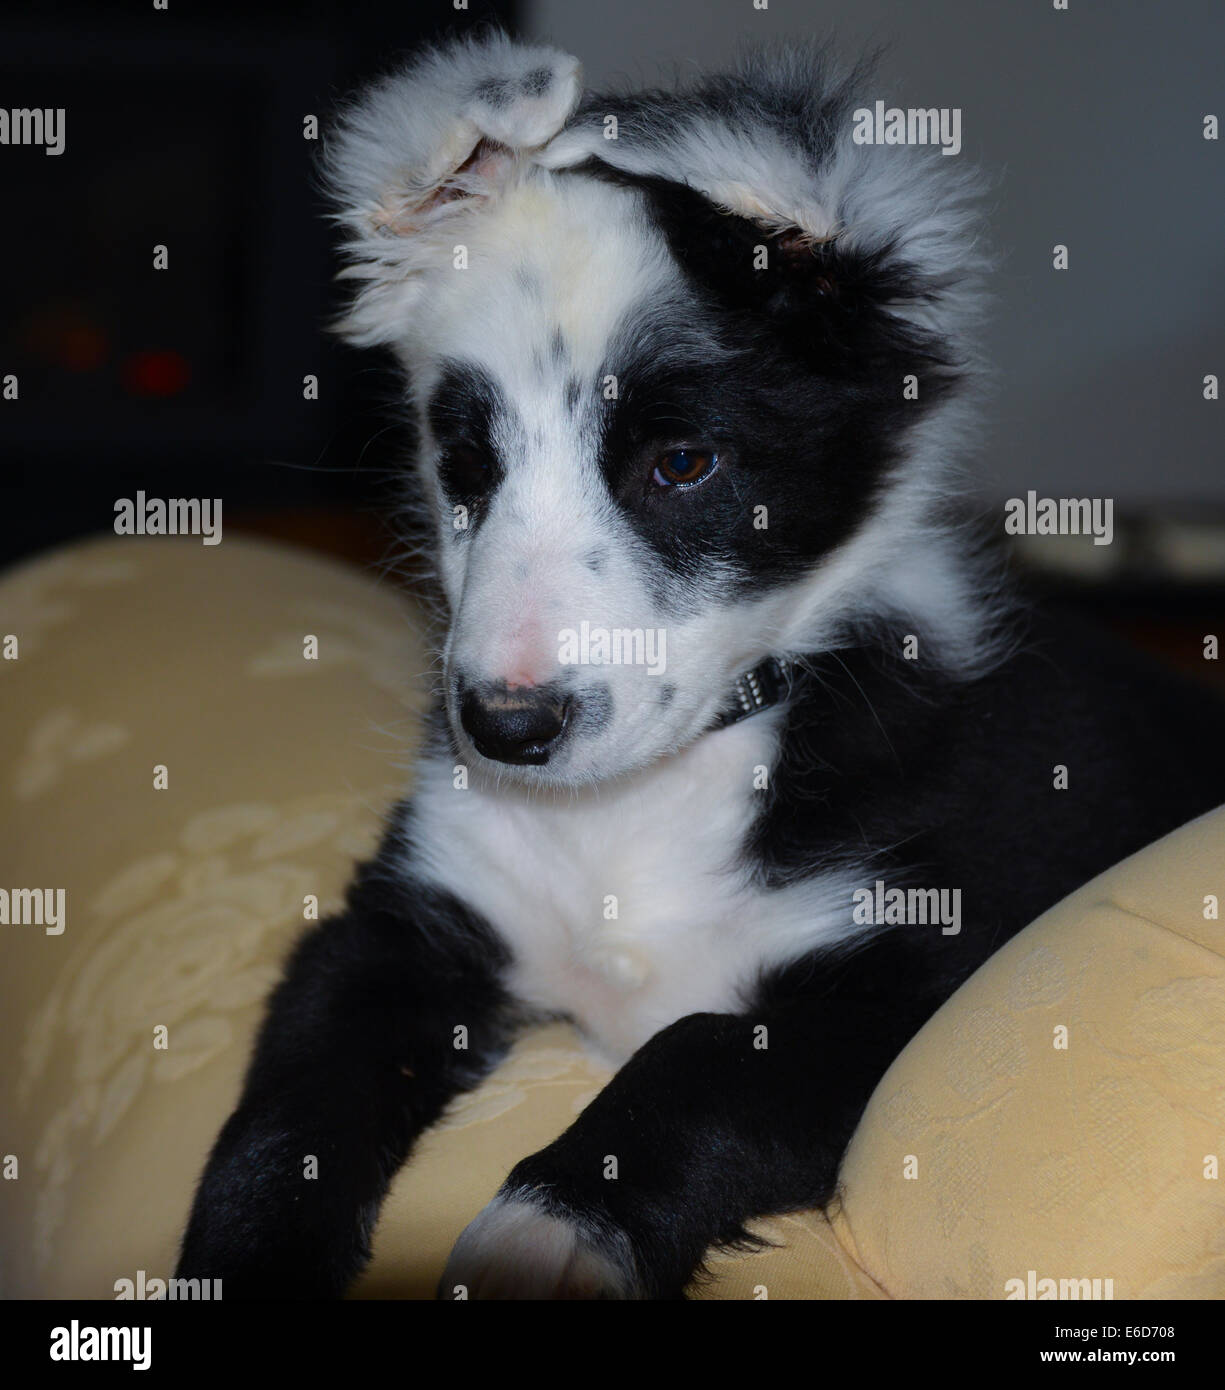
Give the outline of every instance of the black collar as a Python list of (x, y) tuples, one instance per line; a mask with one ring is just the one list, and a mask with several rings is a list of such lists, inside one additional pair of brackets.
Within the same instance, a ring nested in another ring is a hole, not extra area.
[(731, 701), (718, 717), (713, 727), (722, 728), (741, 721), (778, 704), (791, 692), (793, 669), (790, 663), (770, 657), (736, 679)]

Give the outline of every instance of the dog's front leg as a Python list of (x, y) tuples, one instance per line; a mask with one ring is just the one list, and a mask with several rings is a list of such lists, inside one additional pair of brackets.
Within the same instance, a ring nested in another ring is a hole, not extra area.
[(219, 1135), (201, 1181), (182, 1247), (178, 1276), (221, 1279), (225, 1299), (340, 1296), (369, 1257), (369, 1237), (387, 1185), (420, 1133), (437, 1120), (451, 1097), (476, 1083), (504, 1050), (510, 1030), (506, 997), (498, 980), (504, 952), (484, 923), (444, 893), (395, 882), (384, 854), (363, 870), (350, 891), (345, 914), (320, 924), (301, 941), (271, 1002), (238, 1107)]
[(496, 1197), (460, 1236), (440, 1286), (441, 1298), (680, 1298), (711, 1246), (743, 1240), (745, 1222), (759, 1216), (825, 1204), (834, 1194), (842, 1153), (877, 1081), (921, 1021), (913, 1000), (893, 1006), (815, 998), (800, 1000), (754, 1015), (694, 1014), (664, 1029), (638, 1051), (570, 1128), (554, 1143), (517, 1165)]

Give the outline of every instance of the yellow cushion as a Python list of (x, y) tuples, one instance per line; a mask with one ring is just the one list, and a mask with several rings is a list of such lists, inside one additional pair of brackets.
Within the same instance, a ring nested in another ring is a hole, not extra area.
[(1220, 1298), (1225, 1296), (1225, 1180), (1216, 1175), (1225, 1153), (1225, 946), (1215, 904), (1225, 895), (1225, 808), (1190, 823), (1070, 895), (998, 952), (920, 1032), (880, 1082), (843, 1166), (844, 1208), (834, 1220), (839, 1236), (880, 1286), (893, 1296), (1003, 1298), (1044, 1292), (1039, 1280), (1111, 1280), (1113, 1298)]
[[(7, 1058), (0, 1089), (0, 1297), (112, 1297), (116, 1279), (167, 1276), (203, 1158), (237, 1093), (264, 995), (302, 924), (306, 896), (335, 909), (355, 860), (374, 848), (383, 811), (406, 789), (428, 665), (419, 615), (387, 586), (319, 557), (237, 538), (211, 548), (186, 540), (110, 538), (69, 547), (0, 578), (0, 636), (17, 635), (20, 658), (0, 662), (0, 886), (65, 888), (66, 931), (1, 924), (0, 1047)], [(1010, 1274), (1112, 1275), (1121, 1288), (1194, 1296), (1223, 1294), (1220, 1187), (1195, 1166), (1222, 1134), (1222, 988), (1216, 923), (1192, 922), (1225, 859), (1225, 817), (1214, 816), (1131, 861), (1050, 913), (977, 976), (899, 1059), (876, 1096), (848, 1158), (846, 1203), (833, 1224), (814, 1212), (759, 1223), (774, 1249), (714, 1258), (700, 1298), (836, 1298), (963, 1294), (999, 1297)], [(394, 1183), (357, 1296), (431, 1297), (452, 1242), (518, 1159), (560, 1133), (609, 1075), (560, 1024), (527, 1036), (483, 1087), (457, 1104)], [(1071, 1030), (1066, 1053), (1048, 1046), (1056, 1022)], [(904, 1154), (917, 1155), (918, 1178), (902, 1178)], [(318, 638), (318, 660), (303, 658), (306, 636)], [(16, 1158), (18, 1177), (4, 1180), (5, 1154)]]

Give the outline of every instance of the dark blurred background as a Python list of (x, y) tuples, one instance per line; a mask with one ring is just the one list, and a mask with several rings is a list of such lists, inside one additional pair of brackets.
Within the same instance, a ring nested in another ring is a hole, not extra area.
[[(67, 107), (67, 153), (0, 147), (0, 374), (20, 377), (20, 401), (0, 403), (0, 565), (113, 524), (115, 499), (134, 495), (223, 497), (225, 527), (289, 539), (372, 564), (386, 551), (385, 497), (412, 444), (393, 411), (397, 382), (381, 357), (343, 347), (323, 329), (338, 304), (329, 228), (312, 169), (319, 142), (302, 138), (306, 116), (325, 126), (337, 99), (429, 37), (491, 21), (578, 53), (592, 85), (654, 83), (727, 61), (742, 41), (834, 34), (846, 54), (886, 41), (881, 94), (912, 104), (961, 107), (966, 154), (999, 178), (987, 212), (999, 258), (987, 344), (996, 379), (975, 471), (984, 513), (1001, 530), (1002, 499), (1026, 493), (1114, 498), (1115, 543), (1097, 548), (1087, 537), (1032, 537), (1015, 547), (1014, 562), (1036, 588), (1063, 605), (1089, 610), (1202, 676), (1225, 671), (1202, 661), (1202, 634), (1225, 634), (1225, 402), (1204, 400), (1203, 376), (1225, 376), (1225, 145), (1201, 138), (1204, 114), (1225, 115), (1225, 6), (1218, 0), (1112, 0), (1112, 5), (982, 4), (980, 0), (776, 0), (764, 11), (745, 0), (548, 0), (389, 3), (385, 0), (169, 0), (8, 3), (0, 48), (0, 108)], [(1050, 270), (1053, 242), (1071, 245), (1071, 271)], [(151, 269), (156, 244), (169, 247), (169, 270)], [(303, 399), (305, 375), (319, 378), (319, 400)]]
[[(0, 147), (0, 376), (18, 375), (20, 398), (0, 409), (0, 470), (5, 524), (0, 530), (0, 564), (113, 524), (115, 500), (142, 489), (153, 496), (224, 497), (225, 525), (259, 529), (358, 554), (372, 547), (383, 479), (403, 458), (407, 441), (388, 409), (395, 381), (379, 358), (347, 349), (323, 330), (337, 305), (328, 225), (312, 167), (320, 141), (303, 138), (304, 118), (314, 114), (324, 129), (336, 100), (438, 31), (493, 20), (514, 28), (514, 4), (390, 4), (385, 0), (171, 1), (170, 5), (44, 2), (6, 7), (0, 51), (0, 107), (67, 108), (66, 151), (51, 157), (40, 147)], [(303, 399), (306, 374), (319, 377), (319, 400)], [(154, 246), (168, 247), (169, 269), (153, 270)]]

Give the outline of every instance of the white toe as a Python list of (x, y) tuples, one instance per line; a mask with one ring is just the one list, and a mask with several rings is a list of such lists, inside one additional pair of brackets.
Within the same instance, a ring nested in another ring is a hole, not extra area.
[(563, 1300), (568, 1299), (622, 1299), (632, 1296), (624, 1271), (584, 1240), (578, 1227), (568, 1220), (545, 1213), (531, 1201), (509, 1196), (496, 1197), (466, 1228), (455, 1244), (440, 1285), (440, 1296), (449, 1299)]

